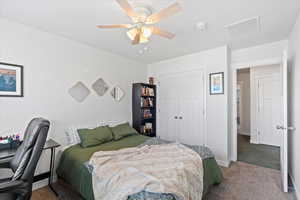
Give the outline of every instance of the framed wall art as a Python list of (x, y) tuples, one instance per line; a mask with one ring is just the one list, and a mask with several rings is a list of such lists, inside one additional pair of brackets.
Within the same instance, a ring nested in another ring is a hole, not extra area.
[(216, 73), (211, 73), (209, 76), (210, 93), (210, 95), (213, 95), (224, 94), (224, 72), (220, 72)]
[(23, 97), (23, 66), (19, 65), (4, 63), (0, 63), (0, 97)]

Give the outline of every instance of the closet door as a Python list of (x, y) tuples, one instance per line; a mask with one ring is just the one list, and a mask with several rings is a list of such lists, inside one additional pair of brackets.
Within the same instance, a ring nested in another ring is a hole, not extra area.
[(158, 109), (158, 136), (163, 139), (171, 141), (177, 141), (178, 125), (178, 115), (179, 111), (178, 104), (178, 95), (177, 91), (178, 87), (177, 76), (175, 75), (167, 75), (169, 76), (164, 76), (160, 79), (158, 91), (158, 105), (157, 103)]
[(159, 124), (159, 129), (158, 134), (162, 140), (163, 139), (170, 141), (177, 141), (178, 127), (179, 129), (178, 118), (178, 102), (175, 100), (169, 99), (165, 99), (160, 101)]
[(161, 138), (173, 141), (178, 141), (187, 144), (204, 144), (204, 114), (203, 116), (204, 108), (204, 87), (203, 72), (199, 70), (195, 71), (178, 73), (160, 77), (158, 92), (158, 107), (159, 111), (158, 116), (158, 133)]
[(186, 144), (195, 145), (204, 145), (204, 94), (203, 71), (194, 71), (192, 72), (183, 73), (180, 78), (180, 87), (179, 114), (179, 122), (178, 137), (179, 141)]

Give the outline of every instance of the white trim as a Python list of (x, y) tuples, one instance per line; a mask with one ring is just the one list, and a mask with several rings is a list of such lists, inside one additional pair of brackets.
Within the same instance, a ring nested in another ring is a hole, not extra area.
[(250, 137), (250, 143), (253, 144), (259, 144), (258, 140), (254, 140), (253, 137)]
[(222, 160), (216, 160), (218, 165), (224, 167), (228, 168), (230, 165), (231, 161), (229, 160), (226, 161)]
[(240, 69), (253, 67), (257, 67), (265, 65), (267, 65), (280, 64), (281, 62), (281, 58), (279, 57), (275, 57), (273, 58), (261, 60), (257, 60), (249, 62), (239, 63), (235, 63), (231, 65), (232, 67), (232, 69)]
[(44, 179), (46, 180), (42, 180), (35, 183), (33, 183), (32, 191), (37, 190), (44, 187), (48, 185), (48, 179)]
[(237, 134), (244, 135), (250, 136), (250, 133), (243, 132), (240, 132)]
[[(46, 179), (44, 179), (35, 183), (33, 183), (32, 191), (37, 190), (46, 186), (48, 186), (48, 178)], [(57, 177), (55, 174), (53, 178), (53, 183), (57, 181)]]
[(237, 111), (236, 107), (237, 107), (236, 99), (237, 93), (236, 95), (237, 85), (237, 70), (239, 69), (257, 67), (265, 65), (281, 64), (283, 58), (279, 57), (275, 57), (273, 58), (261, 60), (257, 60), (243, 63), (233, 63), (231, 66), (231, 74), (232, 80), (231, 82), (232, 90), (232, 136), (231, 140), (232, 140), (231, 152), (231, 156), (230, 156), (232, 161), (237, 161), (237, 133), (238, 135), (237, 124), (236, 120), (237, 118)]
[(289, 175), (291, 179), (291, 181), (293, 185), (295, 193), (296, 199), (297, 200), (300, 198), (300, 194), (297, 186), (295, 183), (295, 181), (294, 177), (290, 174)]

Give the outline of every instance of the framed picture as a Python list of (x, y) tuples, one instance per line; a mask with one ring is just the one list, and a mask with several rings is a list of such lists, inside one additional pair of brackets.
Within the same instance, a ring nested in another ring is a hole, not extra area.
[(210, 95), (224, 94), (224, 72), (219, 72), (217, 73), (211, 73), (209, 77), (210, 91)]
[(23, 97), (23, 66), (19, 65), (4, 63), (0, 63), (0, 97)]

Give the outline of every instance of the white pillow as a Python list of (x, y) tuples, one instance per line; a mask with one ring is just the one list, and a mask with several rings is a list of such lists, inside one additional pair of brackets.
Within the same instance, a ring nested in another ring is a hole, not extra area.
[(100, 126), (104, 126), (106, 124), (102, 123), (98, 123), (100, 124), (92, 125), (86, 125), (76, 126), (72, 126), (66, 129), (65, 132), (67, 140), (67, 146), (70, 146), (75, 145), (81, 143), (81, 141), (78, 133), (78, 129), (92, 129)]
[(81, 142), (80, 139), (79, 134), (78, 136), (77, 128), (75, 127), (69, 127), (71, 128), (67, 128), (65, 133), (66, 135), (67, 141), (67, 145), (73, 145), (77, 144)]

